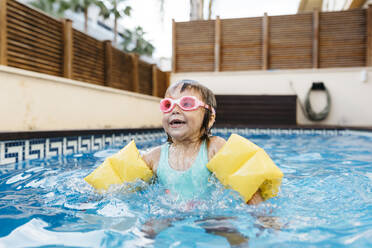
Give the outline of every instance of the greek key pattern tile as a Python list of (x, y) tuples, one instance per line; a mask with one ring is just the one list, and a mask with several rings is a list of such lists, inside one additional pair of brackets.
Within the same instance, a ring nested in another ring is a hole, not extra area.
[(108, 146), (117, 144), (120, 145), (124, 145), (133, 139), (138, 143), (151, 141), (157, 139), (165, 139), (166, 135), (162, 132), (155, 132), (157, 133), (135, 134), (94, 135), (70, 137), (50, 138), (40, 139), (20, 140), (0, 141), (0, 166), (8, 164), (15, 163), (26, 160), (38, 159), (42, 159), (55, 156), (66, 155), (76, 153), (81, 153), (103, 149)]

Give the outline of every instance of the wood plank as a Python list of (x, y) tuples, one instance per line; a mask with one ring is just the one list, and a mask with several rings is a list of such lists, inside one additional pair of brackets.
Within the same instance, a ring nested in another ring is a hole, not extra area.
[(37, 46), (37, 44), (31, 44), (19, 41), (17, 41), (13, 39), (9, 39), (8, 42), (8, 48), (11, 49), (17, 50), (20, 52), (25, 51), (29, 51), (34, 52), (47, 57), (52, 61), (60, 63), (62, 62), (62, 54), (60, 53), (53, 52), (46, 49), (40, 48), (43, 46)]
[(17, 63), (31, 66), (34, 68), (41, 68), (47, 71), (53, 72), (61, 76), (60, 68), (51, 66), (46, 62), (43, 60), (33, 57), (23, 54), (16, 53), (12, 51), (8, 51), (9, 57), (9, 61), (13, 61), (11, 66), (15, 66)]
[(140, 92), (139, 81), (138, 63), (138, 55), (133, 53), (131, 54), (130, 54), (132, 58), (133, 63), (132, 76), (132, 91), (135, 92), (139, 93)]
[(59, 21), (43, 12), (36, 9), (34, 9), (26, 5), (14, 0), (10, 0), (9, 2), (8, 0), (8, 7), (13, 9), (15, 13), (21, 13), (28, 16), (31, 16), (31, 18), (39, 20), (44, 22), (45, 23), (55, 27), (56, 31), (57, 30), (61, 28), (60, 23)]
[(14, 59), (10, 58), (8, 63), (8, 67), (9, 66), (26, 70), (33, 71), (50, 75), (58, 76), (62, 76), (61, 75), (59, 72), (55, 72), (50, 70), (48, 70), (41, 68), (33, 63), (31, 63), (28, 61), (18, 60), (14, 61), (12, 60)]
[(158, 74), (158, 70), (156, 65), (153, 65), (152, 68), (152, 95), (155, 96), (159, 96), (159, 89)]
[(0, 5), (0, 64), (3, 65), (7, 65), (7, 1), (9, 0), (1, 0)]
[(66, 78), (72, 78), (73, 55), (73, 37), (72, 24), (72, 20), (66, 19), (62, 20), (63, 33), (63, 76)]
[(369, 4), (368, 6), (367, 13), (367, 23), (366, 27), (367, 31), (367, 36), (366, 55), (366, 66), (372, 66), (372, 5)]
[(104, 45), (105, 51), (104, 49), (105, 59), (104, 68), (105, 74), (104, 72), (105, 78), (105, 84), (106, 86), (110, 86), (112, 83), (113, 63), (113, 57), (111, 41), (110, 40), (106, 40), (105, 42), (104, 40)]
[(11, 8), (13, 7), (9, 7), (8, 16), (8, 18), (18, 25), (27, 28), (34, 28), (42, 33), (47, 36), (60, 38), (62, 25), (58, 25), (54, 26), (49, 22), (45, 22), (41, 21), (41, 19), (34, 17), (33, 17), (28, 14), (21, 11), (15, 10)]
[(264, 70), (268, 70), (270, 65), (269, 64), (269, 52), (270, 41), (269, 26), (269, 18), (267, 14), (268, 13), (264, 13), (262, 24), (263, 23), (262, 29), (263, 31), (263, 50), (262, 55), (263, 53), (262, 65), (262, 69)]
[(175, 72), (177, 71), (176, 64), (176, 57), (177, 59), (176, 52), (177, 43), (176, 40), (176, 24), (174, 19), (172, 19), (172, 72), (176, 73)]
[(16, 46), (8, 46), (8, 51), (11, 51), (18, 54), (22, 54), (30, 56), (31, 58), (33, 57), (38, 58), (45, 61), (46, 64), (48, 64), (52, 65), (56, 67), (61, 67), (62, 63), (62, 60), (59, 58), (57, 59), (50, 56), (36, 51), (37, 50), (27, 49), (23, 49)]
[(47, 37), (41, 34), (31, 31), (33, 30), (28, 30), (23, 28), (19, 26), (15, 26), (10, 23), (8, 23), (8, 37), (17, 40), (21, 38), (25, 38), (36, 43), (40, 43), (45, 45), (49, 47), (56, 48), (54, 49), (58, 50), (62, 49), (62, 43), (55, 40), (52, 40)]
[(221, 23), (220, 18), (218, 15), (215, 21), (215, 45), (214, 49), (215, 63), (214, 68), (216, 72), (220, 71), (221, 61), (220, 56), (221, 58)]

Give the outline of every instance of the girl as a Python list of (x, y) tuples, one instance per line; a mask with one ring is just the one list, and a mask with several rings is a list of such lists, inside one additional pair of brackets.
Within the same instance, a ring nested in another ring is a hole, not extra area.
[[(211, 135), (210, 131), (215, 121), (216, 100), (214, 94), (207, 88), (192, 80), (183, 80), (170, 86), (165, 93), (165, 97), (160, 103), (160, 108), (163, 113), (162, 124), (164, 129), (168, 136), (168, 142), (162, 146), (156, 147), (142, 156), (147, 164), (157, 176), (160, 183), (164, 185), (170, 193), (176, 195), (182, 199), (202, 198), (207, 195), (209, 185), (208, 180), (212, 173), (205, 166), (211, 158), (215, 155), (226, 142), (223, 138)], [(247, 203), (250, 204), (257, 204), (263, 201), (263, 200), (258, 190)]]

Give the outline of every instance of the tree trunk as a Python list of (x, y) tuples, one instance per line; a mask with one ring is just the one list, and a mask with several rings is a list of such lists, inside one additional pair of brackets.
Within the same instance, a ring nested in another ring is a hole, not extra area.
[(203, 6), (204, 0), (190, 0), (190, 20), (202, 20), (203, 18)]
[(212, 11), (213, 5), (214, 0), (209, 0), (208, 13), (208, 20), (211, 20)]
[(118, 34), (117, 29), (117, 17), (115, 17), (114, 22), (114, 37), (113, 44), (116, 45), (117, 41), (117, 32)]
[(85, 8), (84, 11), (84, 32), (87, 33), (88, 33), (88, 8)]

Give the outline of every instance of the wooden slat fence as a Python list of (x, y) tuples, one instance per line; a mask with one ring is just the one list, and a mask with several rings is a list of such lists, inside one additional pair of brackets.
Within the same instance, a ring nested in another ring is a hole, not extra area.
[(104, 63), (105, 57), (104, 46), (103, 42), (101, 42), (77, 30), (73, 30), (73, 62), (72, 79), (91, 83), (99, 85), (105, 85), (105, 81), (104, 77), (105, 71), (105, 67)]
[(372, 66), (372, 6), (367, 9), (359, 9), (336, 12), (318, 12), (278, 16), (267, 16), (251, 18), (225, 19), (221, 20), (217, 17), (215, 21), (173, 22), (173, 72), (225, 71), (284, 69), (344, 67)]
[(139, 61), (138, 63), (139, 79), (139, 92), (145, 94), (152, 95), (152, 91), (153, 91), (152, 87), (152, 83), (148, 83), (151, 82), (153, 82), (152, 75), (153, 72), (152, 65), (147, 63), (143, 61)]
[(177, 57), (176, 68), (182, 68), (182, 71), (212, 71), (214, 67), (214, 21), (196, 21), (190, 22), (177, 23), (177, 28), (175, 36), (177, 42), (176, 51)]
[(347, 15), (343, 12), (320, 13), (320, 22), (321, 24), (319, 33), (320, 49), (320, 67), (341, 67), (362, 66), (366, 66), (366, 47), (367, 41), (366, 10), (358, 10), (347, 12)]
[(221, 71), (242, 70), (257, 70), (261, 69), (262, 63), (262, 18), (242, 18), (240, 19), (227, 19), (221, 21), (221, 31), (223, 35), (221, 38), (221, 50), (224, 52), (220, 54), (221, 58)]
[[(72, 28), (72, 22), (68, 20), (58, 20), (28, 6), (13, 0), (0, 0), (0, 64), (51, 75), (69, 78), (98, 85), (106, 86), (150, 95), (163, 96), (166, 88), (169, 84), (169, 74), (161, 71), (155, 66), (142, 61), (135, 54), (127, 54), (112, 47), (110, 41), (99, 41), (83, 33)], [(160, 88), (154, 88), (155, 83)], [(157, 72), (155, 77), (153, 71)]]
[(57, 76), (62, 76), (62, 66), (63, 62), (62, 53), (63, 46), (62, 39), (62, 24), (59, 22), (42, 14), (16, 1), (7, 1), (7, 10), (6, 14), (7, 22), (7, 64), (10, 66), (17, 67), (23, 69), (35, 71)]
[(112, 74), (112, 79), (108, 86), (124, 90), (132, 91), (133, 90), (132, 83), (133, 79), (131, 73), (133, 69), (133, 61), (131, 56), (120, 51), (112, 47), (109, 48), (112, 49), (112, 71), (111, 76)]

